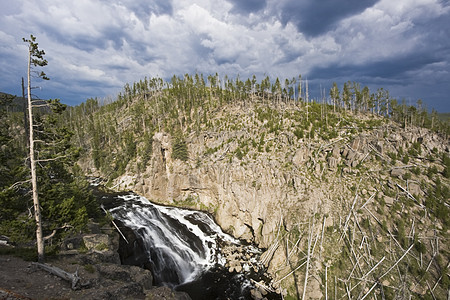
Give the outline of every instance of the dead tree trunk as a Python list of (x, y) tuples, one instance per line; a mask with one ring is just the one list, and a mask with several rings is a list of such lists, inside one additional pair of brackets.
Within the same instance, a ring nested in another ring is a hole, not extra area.
[[(40, 66), (41, 67), (46, 66), (48, 62), (44, 59), (45, 51), (38, 48), (38, 43), (36, 43), (36, 38), (32, 34), (29, 39), (22, 38), (24, 42), (28, 43), (28, 58), (27, 81), (28, 114), (29, 138), (29, 146), (30, 166), (31, 172), (32, 194), (34, 206), (34, 212), (36, 224), (36, 232), (38, 256), (38, 261), (40, 262), (44, 261), (44, 244), (42, 226), (41, 214), (38, 194), (35, 152), (34, 128), (33, 117), (33, 108), (31, 94), (31, 75), (32, 67)], [(44, 80), (50, 80), (43, 71), (37, 76)]]
[(37, 241), (38, 261), (43, 262), (45, 257), (44, 256), (44, 244), (42, 228), (42, 224), (40, 208), (37, 186), (37, 182), (36, 165), (34, 145), (33, 116), (32, 110), (31, 89), (31, 80), (30, 76), (31, 70), (31, 65), (32, 47), (30, 42), (30, 47), (28, 57), (27, 87), (28, 107), (28, 114), (29, 136), (29, 146), (30, 166), (31, 172), (32, 194), (34, 206), (34, 213), (36, 224), (36, 235)]
[(80, 278), (78, 275), (78, 270), (74, 273), (69, 273), (57, 267), (52, 266), (47, 264), (39, 263), (32, 263), (32, 265), (34, 265), (46, 271), (63, 279), (70, 282), (72, 290), (76, 290), (80, 288), (81, 287), (80, 282)]

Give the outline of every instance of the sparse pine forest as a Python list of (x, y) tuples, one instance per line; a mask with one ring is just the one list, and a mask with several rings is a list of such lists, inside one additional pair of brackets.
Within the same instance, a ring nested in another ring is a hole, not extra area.
[[(240, 188), (261, 199), (275, 197), (268, 201), (275, 212), (260, 216), (261, 223), (249, 225), (252, 239), (267, 249), (264, 258), (276, 283), (286, 290), (286, 299), (299, 299), (317, 290), (331, 299), (351, 298), (392, 299), (445, 299), (449, 288), (448, 232), (449, 228), (449, 122), (440, 120), (436, 111), (429, 114), (420, 99), (414, 107), (392, 98), (386, 89), (371, 90), (349, 81), (339, 88), (336, 83), (318, 99), (310, 99), (307, 81), (300, 77), (284, 80), (265, 78), (258, 82), (255, 76), (245, 79), (196, 74), (180, 77), (174, 76), (169, 82), (159, 78), (145, 79), (125, 87), (114, 102), (105, 103), (92, 98), (79, 106), (71, 108), (63, 115), (63, 122), (70, 125), (73, 132), (73, 143), (82, 150), (83, 169), (107, 179), (110, 186), (145, 191), (153, 171), (156, 156), (170, 148), (171, 156), (162, 155), (171, 177), (178, 172), (187, 177), (196, 170), (227, 170), (240, 175)], [(193, 187), (173, 198), (153, 200), (211, 211), (220, 221), (227, 209), (226, 199), (211, 201)], [(155, 133), (168, 134), (170, 147), (153, 145)], [(288, 195), (277, 199), (271, 189), (280, 189)], [(236, 225), (224, 225), (229, 232), (239, 236)], [(271, 172), (272, 179), (266, 178), (265, 172)], [(239, 216), (244, 209), (237, 204)], [(267, 202), (255, 200), (256, 206)], [(132, 180), (122, 181), (127, 176)]]
[[(67, 160), (47, 162), (41, 172), (43, 212), (48, 220), (47, 233), (66, 224), (81, 228), (87, 218), (96, 214), (82, 175), (91, 175), (103, 177), (110, 188), (135, 190), (154, 197), (155, 201), (205, 210), (213, 214), (226, 231), (256, 243), (266, 250), (261, 258), (268, 267), (275, 285), (283, 289), (286, 299), (324, 298), (335, 299), (446, 299), (449, 289), (450, 169), (449, 142), (450, 125), (433, 110), (431, 115), (420, 100), (412, 107), (403, 100), (392, 99), (386, 89), (371, 90), (354, 82), (347, 82), (341, 87), (335, 84), (318, 99), (311, 99), (308, 83), (300, 77), (282, 80), (266, 77), (259, 81), (254, 76), (248, 79), (186, 74), (182, 77), (174, 76), (168, 81), (158, 78), (148, 78), (126, 86), (113, 102), (90, 99), (75, 107), (69, 107), (59, 114), (42, 113), (38, 118), (43, 130), (57, 147), (39, 152), (50, 157), (66, 152)], [(19, 187), (14, 183), (27, 180), (24, 161), (26, 144), (23, 127), (23, 112), (1, 114), (2, 184), (0, 198), (1, 228), (12, 236), (24, 227), (32, 231), (28, 215), (29, 199), (27, 183)], [(68, 168), (77, 158), (80, 167)]]
[[(225, 106), (232, 106), (245, 112), (252, 111), (255, 125), (262, 122), (264, 129), (261, 133), (279, 133), (285, 130), (292, 131), (297, 138), (330, 140), (338, 136), (338, 128), (354, 126), (352, 133), (386, 124), (390, 121), (397, 123), (402, 129), (414, 126), (428, 129), (443, 135), (446, 140), (450, 132), (449, 122), (439, 120), (436, 110), (429, 114), (421, 100), (417, 100), (417, 106), (407, 106), (405, 102), (390, 98), (388, 91), (381, 88), (372, 94), (367, 87), (362, 88), (358, 83), (346, 82), (340, 91), (335, 83), (329, 92), (329, 96), (324, 90), (322, 99), (309, 99), (307, 82), (300, 78), (286, 79), (283, 86), (278, 78), (272, 83), (268, 76), (258, 83), (255, 76), (244, 81), (239, 78), (233, 79), (211, 75), (206, 78), (202, 74), (186, 75), (182, 77), (173, 76), (169, 83), (160, 78), (144, 79), (131, 85), (127, 84), (114, 102), (107, 103), (92, 98), (78, 106), (70, 107), (63, 120), (73, 128), (75, 144), (90, 153), (97, 169), (110, 178), (114, 178), (124, 173), (128, 162), (139, 157), (143, 159), (140, 167), (144, 166), (151, 150), (152, 137), (155, 132), (163, 131), (168, 133), (179, 141), (193, 133), (242, 129), (245, 123), (239, 122), (231, 115), (222, 115), (221, 112)], [(182, 154), (182, 160), (186, 160), (188, 155)]]

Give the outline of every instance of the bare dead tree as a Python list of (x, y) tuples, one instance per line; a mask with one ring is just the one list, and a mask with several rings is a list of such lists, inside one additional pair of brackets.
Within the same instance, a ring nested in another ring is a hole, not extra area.
[[(39, 50), (38, 45), (36, 42), (36, 38), (32, 34), (29, 39), (22, 38), (24, 42), (28, 43), (28, 57), (27, 80), (28, 115), (29, 137), (29, 146), (30, 168), (31, 174), (32, 194), (34, 206), (34, 213), (36, 224), (36, 233), (37, 243), (38, 259), (39, 263), (44, 261), (44, 242), (42, 228), (42, 221), (39, 200), (38, 193), (37, 180), (35, 152), (34, 126), (33, 117), (33, 105), (31, 93), (31, 76), (32, 68), (40, 66), (41, 68), (49, 63), (44, 58), (45, 53), (44, 50)], [(47, 80), (49, 79), (44, 72), (38, 72), (38, 77)]]

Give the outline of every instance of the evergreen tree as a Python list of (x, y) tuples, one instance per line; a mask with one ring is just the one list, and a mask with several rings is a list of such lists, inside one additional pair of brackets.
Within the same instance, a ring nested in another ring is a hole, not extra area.
[[(60, 124), (60, 116), (66, 109), (66, 105), (60, 103), (58, 99), (45, 101), (41, 100), (33, 100), (31, 96), (31, 73), (35, 72), (34, 68), (46, 66), (48, 61), (44, 59), (45, 52), (39, 49), (35, 38), (32, 34), (30, 39), (23, 39), (28, 45), (27, 96), (28, 100), (29, 150), (31, 186), (36, 227), (37, 251), (38, 261), (43, 261), (45, 257), (44, 244), (44, 230), (55, 232), (59, 229), (69, 227), (79, 230), (85, 226), (89, 216), (97, 215), (98, 209), (92, 196), (88, 190), (88, 184), (81, 176), (80, 171), (75, 164), (79, 151), (73, 145), (71, 141), (73, 134), (67, 127)], [(43, 71), (37, 73), (39, 77), (45, 80), (49, 79)], [(45, 229), (41, 220), (45, 219)], [(87, 103), (88, 108), (92, 105)]]

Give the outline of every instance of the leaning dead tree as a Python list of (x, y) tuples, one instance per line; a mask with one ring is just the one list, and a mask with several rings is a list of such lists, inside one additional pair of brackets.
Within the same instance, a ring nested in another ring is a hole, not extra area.
[[(42, 221), (38, 194), (36, 166), (35, 151), (35, 147), (33, 113), (33, 105), (31, 93), (31, 74), (33, 67), (44, 67), (48, 62), (44, 57), (45, 53), (44, 50), (39, 50), (38, 45), (36, 42), (36, 38), (32, 34), (29, 39), (22, 38), (24, 42), (28, 43), (28, 57), (27, 80), (28, 115), (29, 137), (29, 151), (31, 175), (32, 193), (34, 209), (34, 213), (36, 224), (36, 235), (37, 241), (38, 261), (40, 262), (44, 261), (44, 243), (42, 227)], [(49, 80), (49, 79), (44, 72), (38, 72), (37, 75), (44, 80)]]

